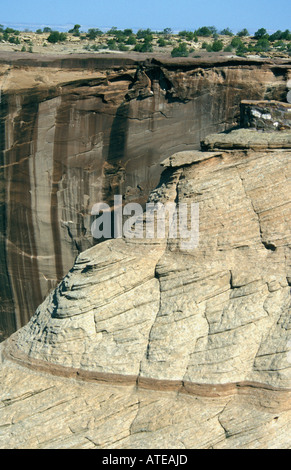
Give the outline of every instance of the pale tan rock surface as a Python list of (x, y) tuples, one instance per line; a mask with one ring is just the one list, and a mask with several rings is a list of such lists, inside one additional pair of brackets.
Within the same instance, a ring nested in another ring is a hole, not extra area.
[(221, 132), (239, 123), (239, 104), (242, 99), (285, 100), (291, 60), (231, 58), (223, 56), (192, 58), (168, 58), (164, 56), (134, 53), (118, 55), (86, 54), (56, 55), (0, 52), (0, 85), (1, 89), (0, 132), (0, 342), (27, 323), (38, 306), (71, 268), (78, 253), (94, 245), (90, 230), (92, 205), (101, 201), (112, 204), (114, 194), (123, 194), (126, 201), (145, 203), (151, 190), (158, 184), (161, 172), (160, 161), (180, 151), (199, 148), (201, 139), (214, 132)]
[[(223, 141), (223, 148), (216, 152), (189, 155), (176, 154), (162, 176), (160, 184), (150, 196), (150, 201), (199, 202), (199, 246), (193, 249), (183, 250), (180, 239), (116, 239), (102, 243), (80, 254), (69, 273), (38, 309), (28, 324), (2, 344), (2, 446), (30, 447), (207, 448), (290, 448), (291, 367), (290, 354), (291, 202), (291, 151), (280, 147), (255, 151), (250, 148), (239, 150), (224, 149), (225, 139), (219, 134), (212, 141)], [(37, 401), (28, 412), (28, 400)], [(53, 378), (48, 374), (62, 375), (68, 378)], [(46, 430), (36, 431), (45, 424)]]
[(259, 448), (290, 448), (290, 427), (291, 411), (290, 394), (265, 390), (254, 390), (250, 393), (242, 388), (240, 394), (218, 397), (195, 396), (174, 392), (145, 390), (132, 386), (122, 386), (87, 383), (61, 377), (57, 377), (23, 368), (5, 360), (0, 367), (1, 390), (0, 413), (0, 448), (19, 449), (93, 449), (156, 449)]

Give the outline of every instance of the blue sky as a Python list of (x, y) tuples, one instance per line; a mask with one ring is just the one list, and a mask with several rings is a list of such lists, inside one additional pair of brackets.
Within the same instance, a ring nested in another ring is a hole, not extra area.
[(14, 25), (38, 26), (59, 26), (70, 27), (78, 22), (84, 31), (91, 27), (108, 28), (115, 26), (121, 29), (128, 28), (136, 29), (149, 27), (154, 30), (160, 30), (169, 27), (176, 31), (186, 29), (193, 30), (201, 26), (215, 26), (219, 29), (229, 27), (235, 32), (245, 27), (252, 33), (262, 26), (269, 31), (291, 29), (291, 4), (290, 0), (243, 0), (239, 1), (227, 0), (87, 0), (48, 0), (44, 2), (40, 0), (12, 0), (8, 1), (2, 0), (0, 23)]

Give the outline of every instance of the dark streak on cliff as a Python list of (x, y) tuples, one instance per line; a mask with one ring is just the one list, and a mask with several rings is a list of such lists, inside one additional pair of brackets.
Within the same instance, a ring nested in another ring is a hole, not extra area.
[[(17, 163), (4, 170), (6, 174), (5, 180), (11, 183), (6, 186), (6, 207), (7, 213), (6, 240), (12, 248), (7, 250), (8, 269), (13, 291), (13, 299), (22, 298), (22, 305), (16, 303), (15, 307), (17, 311), (17, 324), (20, 325), (28, 321), (29, 317), (30, 304), (32, 296), (41, 302), (42, 298), (39, 284), (37, 260), (37, 248), (34, 237), (34, 228), (32, 219), (31, 202), (30, 171), (29, 158), (37, 152), (35, 135), (37, 127), (38, 111), (38, 102), (37, 95), (22, 98), (21, 108), (16, 102), (17, 97), (12, 105), (15, 109), (11, 111), (14, 115), (11, 125), (13, 129), (13, 135), (17, 136), (16, 140), (11, 142), (11, 146), (4, 155), (7, 163)], [(27, 252), (31, 256), (26, 256)]]
[(4, 157), (5, 143), (5, 119), (8, 113), (8, 106), (6, 96), (1, 92), (0, 115), (0, 198), (1, 196), (0, 205), (0, 264), (2, 267), (0, 274), (1, 295), (0, 300), (1, 304), (0, 323), (0, 342), (8, 336), (10, 332), (16, 330), (16, 318), (14, 312), (14, 306), (11, 285), (8, 271), (7, 254), (6, 244), (7, 236), (7, 206), (5, 202), (4, 165), (5, 161)]

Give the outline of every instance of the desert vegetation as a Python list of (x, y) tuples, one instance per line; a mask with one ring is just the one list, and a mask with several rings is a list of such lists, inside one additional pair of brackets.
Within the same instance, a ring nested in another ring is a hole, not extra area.
[(196, 56), (201, 53), (228, 53), (242, 57), (250, 55), (287, 57), (291, 56), (291, 32), (278, 30), (269, 34), (265, 28), (261, 27), (251, 36), (246, 27), (234, 33), (228, 26), (220, 31), (214, 26), (202, 26), (196, 29), (174, 32), (170, 27), (160, 31), (153, 31), (149, 28), (133, 31), (130, 27), (123, 30), (113, 27), (104, 32), (98, 27), (83, 31), (81, 24), (75, 24), (72, 28), (65, 32), (56, 31), (48, 26), (33, 32), (25, 30), (21, 31), (0, 25), (0, 49), (12, 50), (22, 52), (41, 52), (45, 46), (47, 51), (92, 52), (127, 52), (150, 53), (154, 52), (169, 54), (173, 57), (181, 57)]

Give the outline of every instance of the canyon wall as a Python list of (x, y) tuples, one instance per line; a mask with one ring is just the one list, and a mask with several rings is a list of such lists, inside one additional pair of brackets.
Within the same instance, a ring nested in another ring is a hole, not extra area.
[(0, 340), (28, 322), (37, 307), (72, 266), (77, 255), (94, 244), (90, 230), (92, 220), (91, 209), (96, 202), (104, 201), (112, 204), (114, 194), (123, 194), (125, 202), (130, 201), (145, 203), (150, 192), (158, 183), (161, 171), (160, 162), (175, 152), (199, 148), (201, 140), (208, 134), (233, 128), (239, 123), (239, 104), (242, 99), (268, 99), (286, 100), (289, 61), (233, 59), (219, 59), (206, 62), (201, 59), (184, 59), (166, 60), (131, 58), (102, 58), (82, 57), (44, 58), (29, 54), (25, 58), (12, 59), (6, 56), (0, 57), (1, 95), (0, 126), (1, 144), (0, 257), (1, 261), (0, 280)]
[(208, 135), (202, 143), (203, 151), (179, 151), (162, 162), (164, 170), (158, 185), (148, 200), (163, 203), (176, 201), (176, 205), (194, 203), (199, 205), (199, 244), (195, 248), (185, 246), (180, 227), (175, 237), (167, 229), (165, 238), (123, 238), (105, 241), (81, 253), (63, 280), (38, 308), (28, 323), (0, 345), (0, 448), (191, 449), (290, 449), (291, 389), (291, 226), (291, 131), (261, 132), (252, 129), (236, 129), (231, 132)]

